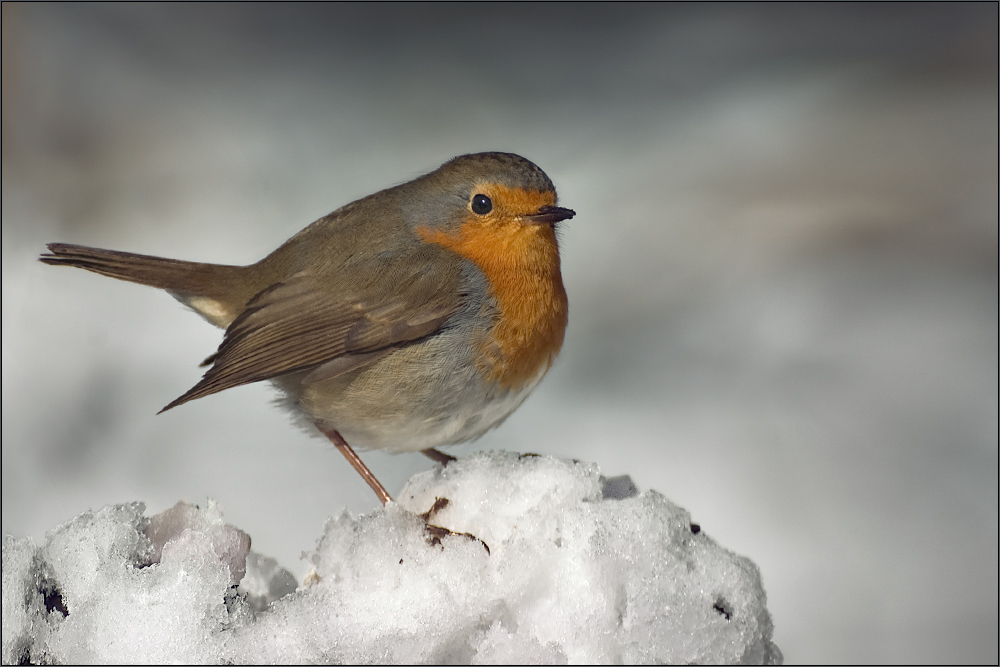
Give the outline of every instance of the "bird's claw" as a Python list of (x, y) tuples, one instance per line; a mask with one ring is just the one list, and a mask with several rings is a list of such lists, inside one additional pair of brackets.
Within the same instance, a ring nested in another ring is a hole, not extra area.
[(450, 535), (464, 536), (468, 539), (480, 542), (483, 546), (488, 554), (490, 554), (489, 546), (482, 540), (475, 536), (469, 533), (457, 533), (446, 528), (439, 526), (430, 523), (432, 517), (447, 506), (451, 502), (446, 498), (436, 498), (434, 503), (428, 511), (423, 514), (419, 515), (425, 522), (425, 529), (427, 533), (427, 543), (431, 546), (438, 546), (442, 544), (442, 539)]

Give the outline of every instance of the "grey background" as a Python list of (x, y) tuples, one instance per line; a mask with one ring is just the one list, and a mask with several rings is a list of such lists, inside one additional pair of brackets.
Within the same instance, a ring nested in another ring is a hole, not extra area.
[[(233, 263), (254, 262), (309, 222), (358, 197), (412, 178), (457, 154), (485, 150), (515, 151), (542, 165), (578, 216), (563, 227), (562, 250), (572, 318), (561, 359), (533, 397), (500, 429), (452, 454), (498, 447), (596, 461), (608, 475), (626, 474), (686, 507), (709, 535), (760, 564), (775, 624), (775, 640), (791, 662), (993, 662), (997, 661), (997, 5), (530, 5), (468, 6), (9, 5), (3, 4), (3, 532), (35, 536), (86, 509), (141, 498), (154, 513), (180, 500), (218, 499), (259, 550), (304, 575), (299, 553), (312, 547), (327, 515), (373, 510), (376, 499), (334, 450), (290, 426), (266, 384), (239, 388), (154, 416), (200, 377), (196, 363), (215, 350), (222, 334), (157, 291), (36, 263), (45, 242), (58, 240), (193, 260)], [(362, 455), (391, 492), (430, 463), (421, 456)]]

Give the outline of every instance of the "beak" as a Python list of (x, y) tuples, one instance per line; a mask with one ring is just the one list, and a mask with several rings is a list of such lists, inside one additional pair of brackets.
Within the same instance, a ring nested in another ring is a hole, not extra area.
[(575, 211), (565, 208), (553, 206), (543, 206), (535, 213), (524, 217), (525, 222), (532, 225), (541, 224), (552, 224), (575, 217)]

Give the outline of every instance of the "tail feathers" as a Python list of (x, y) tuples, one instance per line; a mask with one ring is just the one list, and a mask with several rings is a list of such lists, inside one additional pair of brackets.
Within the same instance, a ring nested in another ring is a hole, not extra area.
[(62, 243), (47, 244), (50, 254), (43, 254), (38, 260), (46, 264), (72, 266), (114, 278), (167, 290), (179, 296), (201, 296), (213, 298), (224, 298), (231, 291), (237, 277), (244, 267), (197, 263)]
[(256, 290), (249, 267), (196, 263), (61, 243), (48, 244), (49, 254), (44, 254), (38, 259), (45, 264), (72, 266), (115, 278), (158, 288), (165, 290), (214, 325), (223, 328), (227, 327), (242, 310), (247, 300)]

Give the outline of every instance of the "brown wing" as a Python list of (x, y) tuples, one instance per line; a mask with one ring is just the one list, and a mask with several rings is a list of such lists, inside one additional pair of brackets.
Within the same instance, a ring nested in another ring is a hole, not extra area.
[(193, 400), (233, 387), (312, 368), (319, 372), (311, 374), (310, 381), (335, 375), (338, 369), (350, 369), (380, 356), (377, 352), (429, 335), (438, 329), (459, 305), (460, 266), (452, 258), (433, 257), (433, 261), (406, 262), (416, 270), (383, 267), (374, 271), (382, 275), (355, 276), (348, 280), (355, 288), (302, 271), (257, 293), (228, 328), (210, 369), (193, 388), (164, 408), (161, 412)]

